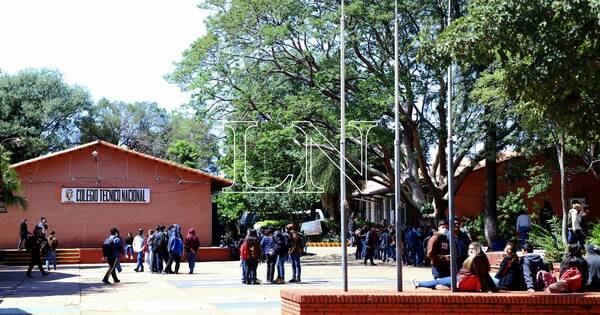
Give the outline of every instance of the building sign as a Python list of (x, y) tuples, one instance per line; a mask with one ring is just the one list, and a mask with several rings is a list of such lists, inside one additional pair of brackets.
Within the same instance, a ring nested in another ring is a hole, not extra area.
[(150, 188), (62, 188), (61, 193), (61, 199), (62, 203), (150, 203)]

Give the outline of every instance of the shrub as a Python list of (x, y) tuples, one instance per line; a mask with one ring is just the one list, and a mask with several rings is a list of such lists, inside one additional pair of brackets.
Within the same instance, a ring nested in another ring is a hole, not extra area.
[(480, 242), (485, 243), (484, 226), (484, 215), (482, 212), (479, 216), (474, 219), (468, 218), (464, 222), (463, 226), (471, 238)]
[(537, 224), (533, 224), (532, 230), (529, 234), (529, 240), (534, 247), (541, 249), (545, 251), (545, 259), (550, 262), (557, 263), (561, 261), (563, 256), (567, 249), (567, 246), (561, 241), (561, 220), (556, 216), (554, 216), (549, 220), (550, 232)]
[(505, 240), (510, 240), (514, 238), (515, 234), (516, 220), (519, 212), (523, 211), (528, 214), (528, 210), (524, 202), (523, 197), (525, 191), (523, 188), (519, 188), (516, 192), (508, 192), (505, 196), (499, 197), (497, 202), (498, 218), (498, 231), (501, 238)]
[(588, 236), (585, 243), (588, 244), (592, 244), (598, 247), (600, 247), (600, 222), (596, 222), (594, 223), (593, 223), (590, 230), (589, 231)]
[(280, 229), (291, 223), (293, 223), (288, 220), (265, 220), (263, 221), (256, 222), (263, 228), (269, 228)]

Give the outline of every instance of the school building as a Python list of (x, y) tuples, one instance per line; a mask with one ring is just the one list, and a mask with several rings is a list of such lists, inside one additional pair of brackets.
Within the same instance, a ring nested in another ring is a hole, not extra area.
[(112, 227), (118, 227), (123, 238), (130, 231), (134, 236), (139, 227), (146, 233), (158, 224), (168, 226), (176, 223), (181, 225), (183, 234), (193, 226), (203, 246), (210, 246), (212, 242), (213, 214), (212, 195), (233, 184), (230, 180), (102, 141), (95, 141), (80, 146), (28, 160), (12, 165), (20, 176), (23, 188), (23, 195), (28, 199), (28, 207), (24, 210), (17, 207), (9, 208), (7, 213), (0, 213), (0, 225), (3, 231), (0, 235), (0, 248), (16, 248), (20, 222), (26, 217), (31, 232), (42, 216), (47, 219), (49, 230), (55, 230), (61, 248), (99, 248)]

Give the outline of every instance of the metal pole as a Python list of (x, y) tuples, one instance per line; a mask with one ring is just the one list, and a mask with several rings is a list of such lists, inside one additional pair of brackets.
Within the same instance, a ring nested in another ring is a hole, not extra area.
[[(456, 259), (457, 255), (456, 248), (456, 238), (454, 234), (455, 227), (454, 222), (454, 196), (453, 177), (454, 173), (453, 166), (453, 150), (452, 127), (452, 76), (452, 60), (448, 67), (447, 90), (447, 104), (448, 102), (447, 111), (447, 153), (448, 186), (449, 230), (450, 255), (451, 287), (452, 292), (457, 292), (457, 284), (456, 280), (457, 270)], [(451, 0), (448, 0), (448, 16), (447, 20), (449, 26), (451, 21)]]
[(395, 216), (396, 220), (395, 224), (396, 230), (396, 256), (397, 288), (397, 292), (403, 292), (402, 281), (403, 283), (402, 274), (402, 257), (403, 259), (401, 244), (401, 219), (402, 217), (400, 209), (401, 197), (400, 174), (400, 138), (399, 99), (399, 77), (398, 54), (398, 4), (396, 0), (395, 5), (394, 39), (394, 56), (395, 86), (394, 90), (395, 98), (394, 102), (395, 108), (395, 127), (394, 156), (395, 200)]
[(344, 28), (345, 24), (344, 15), (344, 0), (341, 1), (340, 34), (340, 114), (341, 118), (340, 123), (340, 205), (341, 235), (342, 257), (342, 279), (344, 292), (348, 292), (348, 281), (347, 248), (347, 231), (346, 210), (346, 194), (345, 161), (345, 62), (345, 32)]

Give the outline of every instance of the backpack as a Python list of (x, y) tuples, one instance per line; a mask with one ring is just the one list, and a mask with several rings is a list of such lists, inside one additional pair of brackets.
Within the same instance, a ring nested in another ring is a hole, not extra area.
[(560, 280), (565, 282), (567, 283), (569, 288), (569, 292), (577, 292), (581, 291), (582, 285), (582, 280), (583, 280), (581, 272), (575, 267), (571, 267), (563, 273), (563, 274), (560, 278)]
[(546, 290), (550, 285), (557, 282), (556, 278), (550, 272), (543, 270), (541, 270), (537, 272), (534, 285), (536, 289)]
[(183, 248), (183, 243), (180, 237), (175, 237), (171, 243), (171, 247), (169, 248), (169, 252), (177, 254), (180, 254)]
[(481, 291), (481, 284), (477, 276), (473, 275), (461, 275), (458, 280), (457, 287), (458, 291), (465, 292), (477, 292)]
[(108, 257), (113, 255), (114, 251), (114, 243), (110, 236), (103, 242), (102, 249), (103, 257)]

